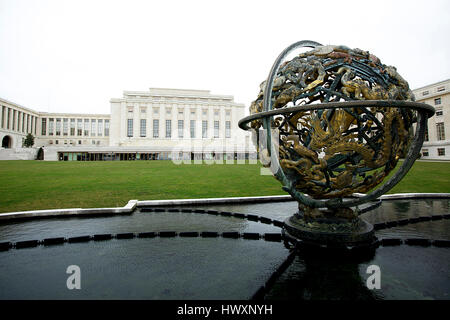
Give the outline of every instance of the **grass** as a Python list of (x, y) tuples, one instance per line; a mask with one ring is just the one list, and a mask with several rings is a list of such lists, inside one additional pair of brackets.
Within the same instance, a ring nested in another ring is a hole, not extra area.
[[(0, 212), (6, 212), (61, 208), (120, 207), (132, 199), (144, 200), (250, 196), (278, 195), (286, 194), (281, 188), (281, 184), (271, 176), (261, 176), (259, 164), (224, 164), (202, 165), (186, 164), (176, 165), (169, 161), (65, 162), (19, 161), (0, 161)], [(443, 192), (450, 193), (450, 163), (424, 162), (416, 162), (408, 174), (390, 193), (423, 192)]]
[[(450, 193), (450, 162), (431, 162), (422, 161), (418, 162), (416, 161), (414, 165), (403, 179), (387, 193)], [(401, 162), (397, 165), (396, 169), (400, 168)]]

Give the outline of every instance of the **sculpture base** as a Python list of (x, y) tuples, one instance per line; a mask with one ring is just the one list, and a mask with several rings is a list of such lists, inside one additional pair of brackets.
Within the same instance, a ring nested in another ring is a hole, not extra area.
[(375, 238), (373, 225), (359, 218), (355, 218), (351, 220), (339, 218), (323, 218), (313, 219), (307, 218), (301, 213), (297, 213), (285, 220), (283, 230), (286, 237), (301, 240), (305, 244), (333, 247), (352, 247), (369, 246), (374, 242)]

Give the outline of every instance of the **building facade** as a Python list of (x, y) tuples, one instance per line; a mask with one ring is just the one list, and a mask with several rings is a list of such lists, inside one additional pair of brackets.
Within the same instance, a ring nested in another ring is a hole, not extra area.
[(39, 116), (39, 113), (30, 109), (26, 108), (5, 100), (1, 99), (0, 132), (0, 139), (2, 143), (2, 148), (18, 148), (22, 146), (22, 139), (24, 139), (28, 133), (32, 133), (35, 137), (37, 133), (37, 124)]
[(233, 97), (226, 95), (215, 95), (206, 90), (193, 90), (152, 88), (148, 91), (125, 91), (122, 98), (111, 98), (111, 114), (70, 114), (37, 112), (0, 98), (2, 112), (1, 116), (0, 137), (2, 144), (0, 159), (9, 159), (13, 149), (17, 155), (26, 151), (21, 148), (23, 139), (30, 132), (35, 138), (35, 147), (44, 147), (44, 160), (78, 161), (107, 160), (154, 160), (161, 159), (168, 160), (241, 159), (256, 158), (256, 151), (250, 140), (250, 134), (238, 128), (238, 120), (245, 116), (245, 105), (234, 102)]
[(446, 80), (413, 90), (417, 102), (422, 102), (430, 105), (434, 107), (436, 111), (435, 115), (428, 119), (425, 141), (421, 150), (422, 159), (445, 160), (450, 160), (450, 79)]
[[(111, 114), (72, 114), (39, 112), (0, 98), (0, 160), (15, 159), (35, 159), (37, 148), (44, 147), (44, 160), (77, 161), (112, 160), (206, 160), (253, 159), (257, 157), (255, 148), (251, 140), (251, 133), (238, 129), (238, 121), (244, 117), (246, 108), (244, 104), (235, 103), (232, 96), (211, 94), (208, 90), (197, 90), (150, 88), (149, 91), (125, 91), (122, 98), (114, 98), (110, 100)], [(416, 100), (436, 107), (436, 114), (428, 120), (426, 138), (421, 151), (423, 159), (450, 160), (450, 79), (413, 90)], [(35, 149), (22, 148), (22, 142), (29, 132), (35, 137)]]
[(201, 90), (192, 90), (152, 88), (146, 92), (128, 91), (124, 92), (123, 98), (111, 99), (111, 130), (110, 147), (133, 148), (140, 147), (145, 148), (155, 157), (162, 159), (177, 158), (197, 160), (212, 156), (219, 159), (234, 157), (249, 157), (248, 152), (256, 150), (250, 145), (249, 134), (238, 128), (238, 121), (245, 116), (245, 105), (235, 103), (232, 96), (218, 95), (212, 95), (209, 91)]

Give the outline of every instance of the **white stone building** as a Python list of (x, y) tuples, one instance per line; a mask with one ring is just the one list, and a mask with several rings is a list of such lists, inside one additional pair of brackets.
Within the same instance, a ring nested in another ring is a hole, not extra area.
[[(35, 159), (38, 147), (44, 147), (44, 160), (90, 161), (95, 160), (131, 160), (170, 159), (174, 160), (231, 159), (256, 158), (256, 152), (249, 133), (238, 128), (238, 121), (246, 116), (246, 106), (234, 102), (233, 96), (212, 94), (206, 90), (193, 90), (150, 88), (150, 91), (125, 91), (122, 98), (114, 98), (110, 100), (112, 114), (72, 114), (39, 112), (0, 98), (0, 160), (15, 159)], [(413, 90), (417, 101), (435, 106), (436, 114), (428, 120), (427, 136), (422, 149), (422, 159), (450, 160), (450, 79)], [(35, 137), (35, 148), (22, 148), (22, 141), (29, 132)]]
[(439, 82), (420, 88), (413, 90), (417, 102), (422, 102), (430, 105), (434, 107), (436, 111), (435, 115), (428, 119), (428, 126), (424, 144), (421, 150), (422, 155), (422, 159), (446, 160), (450, 160), (450, 79)]
[(256, 151), (250, 140), (250, 134), (238, 128), (238, 121), (245, 116), (245, 105), (234, 102), (232, 95), (214, 95), (205, 90), (192, 90), (152, 88), (148, 91), (125, 91), (123, 97), (111, 99), (111, 114), (70, 114), (37, 112), (1, 98), (0, 138), (3, 144), (0, 150), (0, 159), (34, 159), (31, 150), (22, 148), (22, 139), (30, 132), (35, 138), (35, 148), (44, 147), (44, 160), (86, 161), (99, 160), (142, 160), (171, 159), (175, 160), (230, 159), (247, 159), (256, 157)]

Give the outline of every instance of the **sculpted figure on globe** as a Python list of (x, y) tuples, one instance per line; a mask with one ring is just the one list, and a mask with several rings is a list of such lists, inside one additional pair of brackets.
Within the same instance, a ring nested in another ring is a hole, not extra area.
[[(265, 165), (272, 167), (276, 178), (282, 182), (283, 188), (299, 202), (299, 210), (296, 223), (308, 225), (314, 229), (314, 222), (320, 230), (320, 223), (327, 219), (326, 226), (343, 231), (351, 231), (358, 228), (359, 205), (374, 200), (398, 182), (411, 167), (422, 145), (426, 119), (434, 113), (433, 108), (427, 105), (416, 103), (408, 84), (393, 66), (386, 66), (373, 54), (363, 50), (334, 45), (324, 46), (312, 41), (300, 41), (287, 48), (277, 59), (267, 80), (261, 83), (259, 95), (250, 105), (250, 116), (241, 120), (239, 126), (244, 129), (277, 131), (275, 135), (268, 133), (266, 146), (258, 149), (259, 153), (271, 159)], [(396, 166), (400, 158), (406, 158), (404, 165), (387, 183), (371, 194), (364, 195), (379, 185)], [(292, 50), (307, 47), (313, 49), (300, 53), (287, 62), (283, 60)]]

